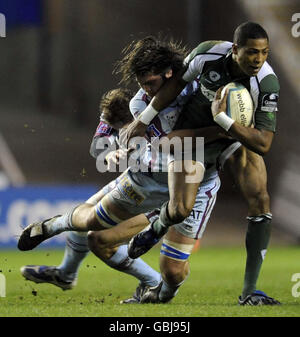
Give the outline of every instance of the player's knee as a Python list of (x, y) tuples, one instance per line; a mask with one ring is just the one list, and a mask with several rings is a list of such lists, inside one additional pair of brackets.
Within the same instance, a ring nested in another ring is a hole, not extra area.
[(174, 224), (182, 222), (182, 221), (190, 215), (193, 206), (191, 206), (182, 202), (174, 202), (169, 204), (169, 214), (170, 218), (174, 223)]
[(265, 190), (260, 190), (258, 189), (248, 197), (248, 202), (251, 214), (255, 214), (256, 213), (260, 214), (269, 211), (270, 203), (270, 197), (267, 191)]
[(92, 205), (86, 204), (82, 204), (82, 205), (76, 208), (73, 213), (72, 218), (72, 222), (81, 223), (81, 224), (84, 223), (87, 229), (93, 229), (94, 226), (96, 221), (95, 216), (94, 208)]
[(257, 196), (257, 200), (258, 204), (264, 207), (269, 207), (270, 201), (270, 197), (267, 191), (263, 191)]
[(177, 263), (165, 263), (163, 268), (161, 268), (161, 273), (164, 280), (169, 284), (177, 285), (184, 281), (187, 276), (188, 272), (187, 268), (186, 263), (179, 262)]
[(93, 252), (101, 248), (101, 249), (103, 248), (103, 244), (100, 236), (99, 235), (100, 232), (96, 231), (89, 231), (88, 234), (88, 244), (91, 251)]

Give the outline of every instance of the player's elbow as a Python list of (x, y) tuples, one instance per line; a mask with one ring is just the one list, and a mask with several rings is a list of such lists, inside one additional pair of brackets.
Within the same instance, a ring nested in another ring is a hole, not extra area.
[(258, 154), (262, 156), (266, 155), (269, 151), (271, 147), (273, 137), (262, 137), (259, 142), (256, 143), (253, 150)]
[(261, 130), (263, 131), (252, 129), (256, 131), (255, 132), (254, 137), (246, 138), (241, 142), (247, 147), (254, 152), (262, 156), (266, 155), (269, 151), (271, 147), (274, 134), (272, 132)]
[(89, 231), (88, 234), (88, 245), (90, 250), (98, 257), (102, 260), (106, 261), (111, 258), (115, 251), (115, 248), (110, 245), (109, 243), (104, 240), (103, 239), (102, 232), (104, 231)]
[(254, 152), (255, 152), (260, 155), (262, 156), (266, 155), (269, 151), (271, 147), (271, 144), (261, 144), (257, 146), (254, 150)]
[(100, 249), (105, 248), (107, 243), (103, 238), (101, 234), (102, 234), (101, 231), (89, 231), (88, 234), (88, 245), (90, 250), (95, 253), (97, 251)]
[(247, 148), (252, 151), (261, 156), (263, 156), (267, 154), (270, 148), (270, 147), (267, 146), (263, 144), (256, 144), (254, 145), (248, 145), (248, 146), (246, 145)]

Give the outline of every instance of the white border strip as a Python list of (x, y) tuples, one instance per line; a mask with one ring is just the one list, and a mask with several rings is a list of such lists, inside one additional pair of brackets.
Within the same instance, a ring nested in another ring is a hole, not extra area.
[(0, 132), (0, 163), (2, 166), (4, 171), (8, 177), (13, 186), (21, 186), (25, 185), (26, 181), (25, 177), (22, 172), (7, 144), (4, 138)]

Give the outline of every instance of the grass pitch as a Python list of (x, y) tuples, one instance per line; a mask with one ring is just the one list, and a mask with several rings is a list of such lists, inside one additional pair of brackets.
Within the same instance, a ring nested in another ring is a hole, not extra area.
[[(245, 251), (243, 247), (231, 248), (223, 248), (203, 247), (190, 257), (191, 273), (185, 284), (181, 288), (176, 298), (169, 304), (123, 305), (119, 304), (120, 300), (131, 296), (135, 289), (137, 282), (134, 278), (125, 274), (112, 270), (91, 254), (83, 261), (80, 271), (78, 285), (72, 290), (64, 291), (52, 285), (44, 284), (37, 284), (24, 280), (19, 271), (21, 266), (27, 264), (59, 265), (63, 256), (63, 250), (44, 250), (40, 249), (30, 252), (6, 251), (0, 250), (0, 269), (6, 280), (6, 297), (0, 297), (0, 317), (134, 317), (274, 317), (300, 317), (300, 297), (292, 297), (292, 286), (296, 287), (296, 282), (292, 282), (292, 275), (300, 272), (300, 247), (277, 247), (271, 246), (268, 251), (259, 280), (258, 288), (282, 302), (282, 306), (242, 307), (237, 305), (237, 299), (241, 292), (242, 287), (245, 262)], [(159, 249), (154, 249), (143, 257), (153, 268), (158, 269)], [(300, 296), (300, 282), (298, 291)]]

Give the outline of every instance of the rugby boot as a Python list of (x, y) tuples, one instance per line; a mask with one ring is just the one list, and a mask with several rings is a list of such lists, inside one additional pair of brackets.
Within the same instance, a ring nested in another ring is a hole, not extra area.
[(247, 296), (243, 299), (240, 296), (238, 301), (239, 305), (249, 305), (253, 306), (260, 305), (280, 305), (281, 303), (273, 298), (270, 297), (266, 295), (263, 291), (257, 290), (255, 290), (252, 294)]
[(128, 298), (129, 299), (121, 300), (120, 303), (123, 304), (139, 304), (141, 299), (141, 298), (145, 292), (150, 287), (142, 283), (139, 283), (138, 287), (137, 287), (135, 292), (132, 297)]
[(28, 280), (32, 281), (36, 283), (47, 283), (52, 284), (64, 290), (69, 290), (73, 288), (77, 283), (77, 279), (70, 281), (66, 281), (61, 278), (59, 269), (55, 266), (35, 265), (28, 265), (21, 267), (20, 271), (24, 278)]
[(61, 215), (58, 215), (54, 217), (43, 221), (33, 223), (27, 226), (23, 231), (19, 239), (18, 244), (18, 249), (22, 251), (26, 251), (34, 249), (37, 246), (42, 242), (57, 234), (52, 234), (50, 235), (47, 231), (47, 226), (45, 223), (50, 220), (60, 216)]

